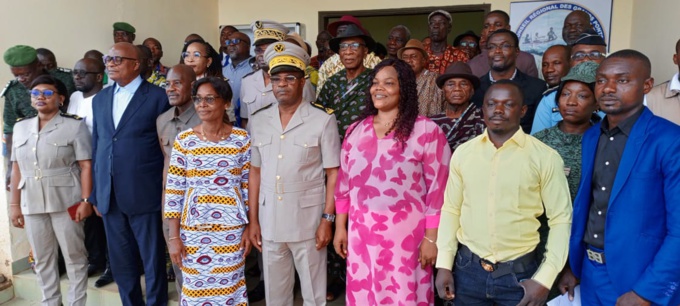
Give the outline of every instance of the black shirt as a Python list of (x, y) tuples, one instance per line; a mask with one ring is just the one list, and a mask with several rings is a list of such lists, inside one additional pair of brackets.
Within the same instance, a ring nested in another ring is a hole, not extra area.
[[(542, 80), (528, 75), (518, 70), (512, 81), (516, 82), (520, 87), (524, 95), (524, 104), (528, 107), (525, 115), (521, 120), (520, 125), (525, 133), (530, 134), (535, 112), (538, 105), (543, 96), (543, 92), (545, 92), (547, 87), (546, 83)], [(483, 101), (485, 93), (492, 84), (489, 73), (487, 73), (480, 78), (480, 86), (474, 93), (472, 100), (478, 108), (482, 108)]]
[(644, 110), (644, 107), (628, 118), (624, 120), (616, 127), (609, 129), (609, 124), (607, 118), (603, 119), (595, 157), (592, 177), (591, 194), (591, 202), (587, 224), (584, 238), (584, 242), (600, 249), (604, 249), (605, 222), (612, 188), (625, 147), (627, 140), (634, 125)]

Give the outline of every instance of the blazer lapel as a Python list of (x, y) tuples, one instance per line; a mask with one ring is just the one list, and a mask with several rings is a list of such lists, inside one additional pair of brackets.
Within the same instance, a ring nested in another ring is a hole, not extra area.
[(143, 80), (139, 87), (133, 96), (131, 100), (125, 110), (117, 127), (115, 131), (118, 132), (121, 128), (134, 114), (137, 110), (145, 101), (147, 97), (146, 92), (147, 94), (149, 84), (144, 80)]
[(93, 114), (94, 118), (99, 118), (103, 120), (103, 122), (98, 124), (102, 124), (106, 126), (106, 130), (114, 131), (115, 129), (113, 122), (112, 112), (113, 104), (114, 91), (115, 91), (117, 84), (109, 87), (102, 90), (98, 95), (103, 95), (104, 99), (100, 101), (104, 104), (96, 109), (101, 109), (101, 116), (97, 116), (97, 113)]
[(632, 128), (631, 133), (625, 147), (621, 161), (615, 178), (611, 196), (610, 197), (609, 205), (611, 205), (627, 180), (631, 172), (637, 158), (642, 148), (642, 146), (647, 136), (646, 130), (652, 116), (651, 111), (645, 108), (645, 109)]

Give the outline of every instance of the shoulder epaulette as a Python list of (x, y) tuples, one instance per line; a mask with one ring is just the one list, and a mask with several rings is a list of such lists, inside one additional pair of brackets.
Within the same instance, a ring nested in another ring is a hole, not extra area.
[(3, 89), (1, 93), (0, 91), (0, 97), (4, 97), (4, 96), (6, 92), (12, 84), (12, 82), (15, 80), (10, 80)]
[(544, 96), (549, 94), (553, 92), (554, 91), (555, 91), (560, 87), (558, 86), (554, 86), (556, 87), (548, 88), (548, 89), (544, 91), (542, 95)]
[(321, 110), (325, 112), (330, 115), (334, 113), (334, 111), (333, 109), (324, 107), (323, 105), (312, 102), (309, 103), (313, 106), (313, 107)]
[(56, 68), (57, 70), (58, 71), (67, 73), (71, 73), (72, 71), (72, 70), (67, 68), (58, 67)]
[(17, 119), (16, 122), (19, 122), (25, 119), (27, 119), (32, 118), (37, 116), (37, 114), (33, 115), (20, 118)]
[(244, 79), (249, 76), (254, 74), (254, 73), (259, 71), (259, 68), (258, 70), (254, 70), (246, 74), (241, 78)]
[(270, 108), (273, 104), (274, 103), (271, 103), (257, 110), (251, 114), (251, 116), (254, 115), (259, 112), (266, 109)]
[(82, 120), (82, 117), (76, 116), (78, 115), (67, 113), (63, 113), (63, 112), (59, 114), (63, 117), (71, 118), (77, 120)]

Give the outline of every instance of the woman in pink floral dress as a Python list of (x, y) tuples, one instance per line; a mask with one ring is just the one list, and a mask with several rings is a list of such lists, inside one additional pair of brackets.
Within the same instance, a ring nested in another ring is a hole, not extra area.
[(448, 173), (448, 165), (451, 153), (444, 134), (436, 124), (425, 117), (419, 116), (415, 77), (410, 67), (404, 61), (387, 59), (374, 69), (366, 110), (363, 116), (349, 128), (342, 147), (341, 166), (335, 193), (337, 214), (334, 244), (336, 252), (347, 259), (347, 305), (434, 305), (433, 270), (437, 249), (435, 244), (444, 189)]

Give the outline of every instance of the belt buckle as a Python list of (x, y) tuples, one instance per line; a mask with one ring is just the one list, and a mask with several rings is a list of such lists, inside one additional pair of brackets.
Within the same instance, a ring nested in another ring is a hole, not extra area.
[(276, 193), (279, 194), (283, 194), (284, 192), (284, 187), (283, 183), (279, 182), (277, 182), (276, 185)]
[(604, 264), (603, 254), (589, 249), (586, 249), (587, 255), (589, 260), (593, 261), (600, 264)]
[(490, 272), (494, 272), (496, 269), (496, 265), (487, 260), (480, 258), (480, 260), (479, 262), (481, 266), (485, 271)]
[(38, 169), (34, 169), (34, 171), (35, 177), (34, 175), (35, 180), (41, 180), (43, 176), (42, 177), (42, 172), (40, 168), (36, 168)]

